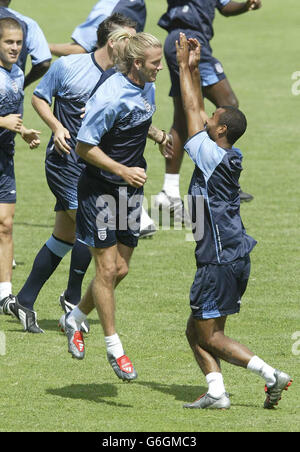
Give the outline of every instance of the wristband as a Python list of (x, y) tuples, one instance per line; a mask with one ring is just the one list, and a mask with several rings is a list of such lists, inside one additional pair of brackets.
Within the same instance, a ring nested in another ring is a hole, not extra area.
[(161, 141), (160, 142), (156, 142), (157, 144), (162, 145), (164, 142), (167, 136), (166, 131), (164, 130), (162, 130), (163, 134), (163, 137)]

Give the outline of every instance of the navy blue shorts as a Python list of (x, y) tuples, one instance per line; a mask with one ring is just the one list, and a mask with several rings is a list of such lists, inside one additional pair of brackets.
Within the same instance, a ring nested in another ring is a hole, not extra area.
[(0, 173), (0, 203), (7, 204), (16, 204), (16, 185), (14, 169), (14, 159), (12, 155), (5, 154), (2, 150), (1, 152)]
[(52, 156), (46, 158), (45, 167), (47, 182), (49, 187), (56, 199), (56, 204), (54, 210), (57, 211), (76, 210), (78, 206), (77, 195), (77, 189), (78, 183), (82, 170), (82, 166), (70, 163), (58, 155), (54, 157)]
[(182, 31), (189, 38), (196, 38), (201, 44), (201, 56), (199, 68), (201, 77), (201, 83), (203, 87), (215, 84), (226, 78), (222, 65), (219, 60), (218, 60), (212, 56), (211, 48), (203, 43), (202, 35), (198, 31), (187, 29), (177, 29), (170, 32), (165, 40), (164, 51), (170, 74), (171, 84), (170, 97), (176, 97), (180, 96), (180, 87), (179, 70), (176, 57), (176, 47), (175, 43), (177, 39), (179, 43), (179, 35)]
[(228, 264), (217, 265), (213, 264), (201, 265), (197, 269), (194, 281), (190, 291), (190, 304), (193, 318), (198, 319), (205, 319), (216, 318), (240, 312), (241, 298), (246, 289), (250, 273), (250, 257), (249, 255)]
[(90, 174), (87, 169), (84, 169), (79, 180), (78, 189), (78, 207), (76, 219), (77, 233), (77, 239), (85, 244), (94, 248), (106, 248), (114, 245), (119, 242), (131, 248), (137, 247), (140, 229), (140, 220), (143, 197), (143, 188), (138, 189), (127, 185), (121, 186), (110, 182), (103, 178), (101, 179)]

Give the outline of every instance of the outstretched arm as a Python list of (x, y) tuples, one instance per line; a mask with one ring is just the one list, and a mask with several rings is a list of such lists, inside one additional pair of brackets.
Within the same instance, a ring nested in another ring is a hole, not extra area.
[(52, 54), (59, 57), (62, 56), (66, 56), (72, 54), (74, 54), (87, 53), (85, 49), (80, 45), (74, 42), (70, 43), (54, 44), (49, 44), (49, 47)]
[[(180, 81), (181, 95), (187, 123), (188, 133), (188, 137), (192, 136), (204, 129), (204, 120), (200, 114), (200, 110), (203, 109), (203, 99), (200, 84), (199, 68), (193, 67), (192, 74), (189, 65), (190, 54), (189, 49), (189, 44), (184, 33), (180, 33), (180, 42), (176, 41), (176, 45), (177, 59), (179, 67)], [(197, 51), (200, 58), (200, 45), (199, 46)]]
[(240, 3), (242, 2), (231, 1), (225, 6), (220, 10), (221, 14), (227, 17), (231, 16), (238, 15), (254, 10), (261, 8), (262, 4), (261, 0), (247, 0), (247, 1)]

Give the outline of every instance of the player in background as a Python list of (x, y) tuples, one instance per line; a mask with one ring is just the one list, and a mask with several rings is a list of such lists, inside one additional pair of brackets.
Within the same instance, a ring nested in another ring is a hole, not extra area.
[(144, 0), (99, 0), (94, 6), (85, 22), (76, 27), (72, 34), (72, 38), (73, 42), (61, 44), (48, 44), (53, 55), (60, 56), (79, 53), (88, 53), (94, 51), (97, 46), (97, 31), (98, 27), (102, 21), (113, 14), (118, 13), (130, 18), (137, 23), (136, 29), (139, 32), (144, 30), (146, 18), (146, 6)]
[(95, 306), (103, 329), (108, 360), (117, 376), (124, 380), (132, 380), (138, 377), (132, 363), (125, 353), (115, 325), (115, 288), (128, 273), (129, 265), (134, 249), (138, 245), (141, 209), (143, 198), (143, 187), (146, 181), (146, 162), (143, 155), (147, 137), (164, 144), (161, 152), (166, 157), (170, 156), (165, 149), (170, 140), (167, 134), (151, 125), (153, 115), (155, 111), (155, 81), (158, 73), (162, 68), (162, 47), (157, 38), (147, 33), (139, 33), (128, 40), (125, 50), (124, 56), (118, 64), (118, 70), (101, 84), (87, 103), (85, 116), (77, 138), (78, 142), (76, 151), (87, 164), (79, 181), (78, 192), (77, 238), (89, 246), (94, 259), (96, 273), (79, 305), (60, 319), (68, 336), (68, 350), (74, 358), (83, 359), (85, 352), (83, 337), (79, 327)]
[(48, 45), (47, 41), (42, 31), (37, 22), (30, 18), (25, 16), (14, 10), (8, 8), (11, 2), (10, 0), (0, 0), (0, 17), (15, 17), (22, 25), (24, 37), (24, 44), (17, 63), (24, 73), (28, 53), (31, 57), (31, 62), (32, 66), (30, 70), (25, 76), (24, 87), (25, 88), (30, 84), (42, 77), (46, 73), (50, 66), (52, 57)]
[[(76, 27), (72, 35), (73, 43), (55, 44), (49, 44), (50, 49), (53, 54), (57, 56), (70, 55), (68, 54), (90, 52), (94, 50), (97, 44), (96, 39), (96, 30), (100, 23), (108, 16), (115, 13), (120, 13), (134, 20), (137, 24), (137, 31), (140, 32), (144, 30), (146, 19), (146, 6), (144, 0), (101, 0), (96, 3), (85, 22)], [(151, 237), (156, 231), (156, 227), (154, 222), (150, 217), (144, 207), (142, 210), (140, 238)]]
[[(163, 208), (169, 208), (174, 211), (174, 216), (178, 221), (183, 220), (184, 209), (180, 194), (180, 170), (184, 153), (183, 146), (187, 137), (187, 130), (180, 91), (179, 74), (176, 58), (175, 41), (179, 39), (179, 35), (182, 30), (188, 38), (196, 38), (201, 44), (202, 48), (200, 66), (203, 95), (217, 107), (225, 105), (238, 107), (238, 101), (225, 74), (220, 61), (213, 57), (210, 42), (213, 36), (213, 23), (216, 8), (225, 17), (234, 16), (261, 8), (261, 0), (250, 0), (242, 2), (227, 0), (168, 0), (168, 10), (159, 20), (158, 25), (169, 32), (165, 42), (164, 51), (170, 74), (171, 82), (170, 96), (172, 97), (174, 109), (173, 122), (170, 132), (173, 137), (173, 149), (174, 155), (171, 160), (167, 160), (162, 191), (155, 197), (155, 206)], [(240, 191), (241, 201), (251, 201), (254, 196)]]
[[(103, 21), (98, 30), (98, 49), (90, 54), (81, 54), (62, 57), (56, 60), (35, 89), (32, 100), (33, 106), (52, 132), (50, 140), (47, 147), (45, 165), (47, 181), (50, 189), (56, 198), (55, 210), (56, 214), (53, 233), (36, 255), (32, 269), (25, 283), (15, 298), (13, 311), (22, 323), (25, 330), (32, 333), (43, 333), (37, 322), (37, 315), (33, 308), (39, 293), (46, 282), (54, 272), (65, 255), (72, 250), (70, 274), (68, 288), (60, 299), (62, 307), (66, 313), (80, 301), (82, 280), (91, 259), (88, 247), (79, 242), (75, 242), (75, 225), (77, 206), (77, 188), (79, 177), (84, 166), (75, 151), (76, 137), (82, 121), (83, 109), (93, 89), (105, 70), (113, 66), (116, 41), (110, 37), (114, 31), (118, 31), (118, 41), (125, 40), (130, 36), (129, 32), (135, 33), (135, 22), (120, 14), (116, 14)], [(82, 324), (84, 331), (88, 331), (88, 324)], [(53, 98), (55, 99), (54, 111), (51, 107)]]
[(0, 314), (6, 313), (12, 300), (12, 271), (13, 249), (13, 222), (15, 210), (16, 198), (16, 185), (14, 171), (15, 136), (18, 132), (31, 149), (36, 148), (40, 143), (39, 132), (25, 127), (22, 120), (24, 92), (23, 93), (24, 78), (24, 74), (17, 64), (18, 59), (23, 45), (23, 33), (22, 28), (19, 22), (12, 18), (2, 18), (0, 21), (0, 90), (1, 94), (0, 101), (0, 257)]
[[(268, 409), (273, 408), (279, 401), (283, 390), (288, 388), (292, 381), (290, 376), (272, 367), (256, 356), (245, 346), (224, 335), (227, 316), (239, 312), (242, 294), (245, 292), (250, 272), (250, 253), (257, 242), (246, 233), (240, 216), (239, 177), (242, 170), (241, 162), (242, 158), (241, 151), (233, 145), (245, 132), (247, 125), (246, 119), (242, 112), (235, 107), (221, 106), (204, 122), (199, 112), (205, 110), (200, 84), (199, 62), (200, 58), (200, 43), (194, 39), (187, 39), (184, 33), (180, 33), (180, 41), (176, 43), (183, 108), (186, 116), (188, 140), (185, 144), (185, 149), (195, 165), (189, 191), (192, 201), (191, 215), (194, 225), (204, 215), (204, 235), (195, 235), (197, 272), (190, 292), (191, 315), (188, 321), (186, 334), (197, 363), (206, 377), (208, 385), (208, 391), (194, 402), (184, 405), (185, 408), (230, 408), (230, 398), (225, 389), (220, 364), (220, 360), (245, 368), (262, 377), (265, 381), (266, 400), (263, 406)], [(204, 198), (204, 211), (198, 212), (195, 208), (197, 197)]]

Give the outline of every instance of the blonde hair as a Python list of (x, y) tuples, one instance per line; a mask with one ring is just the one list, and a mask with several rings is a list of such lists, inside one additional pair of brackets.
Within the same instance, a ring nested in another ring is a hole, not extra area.
[(124, 58), (124, 50), (127, 42), (132, 36), (132, 34), (127, 30), (122, 28), (118, 28), (110, 33), (108, 36), (108, 40), (112, 41), (114, 44), (114, 50), (113, 57), (114, 65), (117, 65), (119, 61), (120, 60)]
[(119, 71), (125, 75), (129, 73), (133, 63), (135, 59), (139, 59), (145, 62), (145, 51), (150, 48), (162, 48), (161, 42), (154, 36), (148, 33), (141, 32), (130, 37), (124, 49), (123, 55), (121, 55), (116, 64)]

